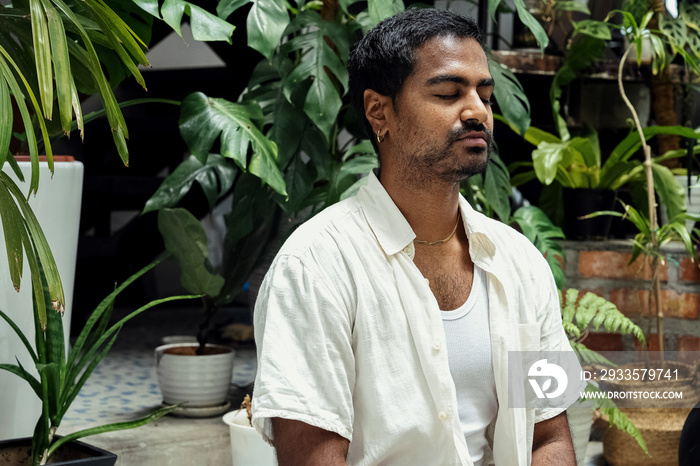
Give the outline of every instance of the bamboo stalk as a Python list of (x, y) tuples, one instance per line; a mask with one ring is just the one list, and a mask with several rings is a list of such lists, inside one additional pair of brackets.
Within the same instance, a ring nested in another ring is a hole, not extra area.
[[(643, 133), (642, 126), (637, 113), (634, 107), (629, 100), (625, 92), (622, 79), (622, 74), (624, 65), (630, 52), (634, 46), (632, 42), (625, 51), (620, 61), (618, 68), (618, 83), (620, 94), (632, 115), (635, 126), (640, 138), (644, 155), (644, 164), (647, 186), (647, 196), (651, 241), (651, 250), (656, 253), (659, 249), (658, 240), (656, 233), (658, 229), (658, 222), (656, 214), (656, 208), (654, 184), (652, 169), (651, 150), (647, 143)], [(663, 353), (664, 349), (663, 344), (663, 313), (661, 309), (659, 298), (660, 285), (658, 276), (659, 262), (658, 258), (655, 254), (650, 263), (652, 276), (652, 287), (651, 291), (654, 296), (654, 305), (657, 322), (657, 327), (659, 342), (660, 358), (664, 360)]]

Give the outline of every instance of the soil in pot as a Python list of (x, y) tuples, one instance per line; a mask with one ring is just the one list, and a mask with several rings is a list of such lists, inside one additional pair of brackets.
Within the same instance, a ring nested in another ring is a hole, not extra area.
[[(118, 458), (115, 454), (81, 442), (70, 442), (57, 450), (47, 464), (59, 466), (77, 465), (86, 466), (113, 466)], [(31, 438), (24, 438), (22, 439), (16, 439), (0, 442), (0, 465), (25, 466), (31, 466)]]
[[(184, 346), (180, 347), (175, 347), (164, 350), (165, 354), (181, 355), (188, 356), (197, 356), (197, 346)], [(205, 347), (203, 353), (200, 355), (211, 355), (224, 354), (229, 352), (230, 350), (225, 348), (217, 347)]]

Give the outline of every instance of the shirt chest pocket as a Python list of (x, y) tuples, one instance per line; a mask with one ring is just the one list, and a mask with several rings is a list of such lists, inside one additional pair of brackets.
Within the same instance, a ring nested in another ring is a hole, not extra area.
[(526, 324), (518, 324), (518, 333), (520, 341), (520, 349), (523, 351), (538, 351), (540, 348), (540, 327), (539, 323), (530, 323)]

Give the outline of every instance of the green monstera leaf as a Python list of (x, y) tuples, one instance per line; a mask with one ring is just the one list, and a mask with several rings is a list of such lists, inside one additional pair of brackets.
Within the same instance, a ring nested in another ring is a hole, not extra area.
[(211, 296), (217, 296), (224, 284), (224, 279), (213, 270), (208, 258), (208, 242), (206, 234), (200, 222), (190, 213), (186, 210), (181, 208), (173, 209), (165, 209), (160, 210), (158, 217), (158, 227), (164, 239), (166, 249), (175, 256), (181, 266), (181, 284), (189, 292)]
[[(258, 125), (262, 118), (262, 111), (257, 103), (233, 103), (221, 98), (211, 98), (200, 92), (187, 96), (182, 102), (180, 122), (180, 131), (192, 154), (201, 161), (205, 160), (217, 138), (221, 137), (221, 156), (233, 159), (240, 168), (254, 174), (280, 194), (286, 195), (285, 182), (277, 165), (278, 150), (276, 144), (264, 135)], [(253, 152), (249, 161), (249, 149)]]
[(270, 60), (281, 39), (290, 20), (289, 16), (283, 2), (276, 0), (255, 0), (247, 18), (248, 45), (252, 48), (258, 51), (268, 59)]
[[(284, 79), (284, 94), (291, 103), (291, 97), (296, 88), (312, 79), (304, 103), (304, 111), (313, 122), (323, 133), (327, 140), (331, 138), (330, 134), (342, 105), (341, 98), (348, 86), (348, 73), (345, 64), (349, 52), (349, 39), (344, 31), (321, 19), (319, 13), (307, 11), (299, 15), (290, 26), (288, 32), (299, 32), (301, 33), (282, 46), (279, 52), (285, 55), (294, 52), (301, 54), (301, 60)], [(333, 43), (335, 49), (329, 45), (327, 38)]]
[(231, 44), (231, 37), (235, 27), (219, 17), (192, 3), (181, 0), (165, 0), (160, 8), (159, 14), (158, 0), (133, 0), (140, 8), (154, 16), (165, 21), (177, 34), (181, 36), (181, 24), (185, 15), (190, 17), (189, 23), (192, 30), (193, 39), (201, 41), (225, 41)]

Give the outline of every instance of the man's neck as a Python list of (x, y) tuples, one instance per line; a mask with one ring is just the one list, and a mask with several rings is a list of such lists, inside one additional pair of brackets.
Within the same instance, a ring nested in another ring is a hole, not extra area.
[(430, 241), (435, 241), (447, 238), (454, 229), (458, 214), (459, 204), (459, 184), (455, 183), (434, 182), (424, 183), (418, 186), (414, 185), (409, 185), (404, 177), (391, 175), (383, 170), (380, 174), (380, 181), (408, 222), (415, 233), (417, 240)]

